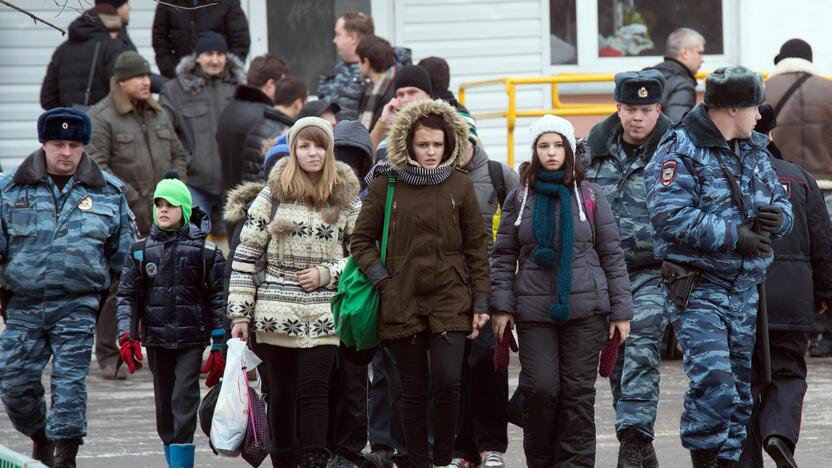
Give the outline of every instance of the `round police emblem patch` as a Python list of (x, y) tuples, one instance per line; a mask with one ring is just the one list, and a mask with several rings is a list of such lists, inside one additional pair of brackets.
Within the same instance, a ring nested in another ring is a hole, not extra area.
[(646, 88), (645, 87), (641, 87), (637, 92), (638, 97), (642, 98), (647, 98), (648, 96), (648, 92)]
[(663, 186), (667, 186), (671, 184), (675, 179), (677, 175), (677, 161), (667, 161), (662, 165), (659, 177), (660, 177), (660, 181)]
[(145, 268), (147, 275), (151, 277), (155, 276), (158, 272), (158, 268), (156, 264), (152, 262), (150, 262), (146, 264)]

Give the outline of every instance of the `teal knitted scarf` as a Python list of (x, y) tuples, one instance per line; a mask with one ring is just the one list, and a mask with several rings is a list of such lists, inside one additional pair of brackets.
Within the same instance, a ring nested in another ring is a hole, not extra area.
[(533, 230), (538, 245), (532, 251), (531, 258), (537, 265), (549, 269), (554, 267), (556, 260), (552, 247), (555, 227), (554, 212), (556, 199), (560, 201), (559, 236), (556, 279), (557, 293), (556, 302), (549, 306), (549, 316), (556, 325), (563, 325), (570, 319), (570, 312), (568, 302), (572, 285), (573, 237), (573, 225), (571, 192), (564, 183), (565, 171), (542, 171), (537, 172), (534, 187), (537, 195), (533, 211)]

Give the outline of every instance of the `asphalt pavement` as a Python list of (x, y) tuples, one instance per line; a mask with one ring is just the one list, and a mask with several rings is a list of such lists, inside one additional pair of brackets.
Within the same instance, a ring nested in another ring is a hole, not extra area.
[[(88, 436), (79, 451), (78, 466), (82, 468), (148, 468), (165, 466), (162, 447), (155, 430), (154, 405), (151, 376), (146, 368), (122, 381), (102, 380), (94, 369), (87, 379), (89, 397), (87, 414), (89, 419)], [(809, 360), (809, 388), (804, 404), (803, 426), (796, 457), (800, 467), (832, 467), (832, 358)], [(681, 446), (679, 435), (679, 421), (683, 393), (688, 384), (679, 361), (667, 361), (662, 364), (662, 394), (659, 406), (655, 446), (662, 467), (690, 467), (688, 452)], [(615, 467), (618, 445), (614, 431), (614, 418), (608, 381), (599, 377), (596, 385), (597, 467)], [(246, 463), (240, 458), (223, 458), (213, 455), (204, 435), (198, 427), (195, 442), (197, 446), (196, 467), (246, 467)], [(27, 453), (31, 450), (31, 442), (13, 429), (4, 411), (0, 407), (0, 443), (14, 450)], [(522, 449), (522, 430), (510, 424), (509, 429), (510, 442), (507, 457), (507, 467), (522, 467), (526, 464)], [(510, 382), (513, 391), (516, 386), (519, 366), (516, 355), (512, 355)], [(43, 380), (48, 392), (49, 375), (46, 371)], [(765, 467), (774, 467), (774, 463), (767, 463)], [(268, 460), (262, 466), (272, 466)], [(203, 396), (207, 390), (202, 386)]]

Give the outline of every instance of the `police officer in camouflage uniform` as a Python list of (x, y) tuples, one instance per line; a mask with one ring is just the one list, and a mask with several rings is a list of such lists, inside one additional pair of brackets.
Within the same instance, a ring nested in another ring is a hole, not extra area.
[(630, 323), (632, 332), (619, 351), (616, 365), (610, 377), (616, 420), (615, 427), (620, 444), (618, 466), (623, 468), (640, 467), (659, 467), (652, 444), (659, 392), (660, 345), (667, 318), (664, 299), (659, 288), (661, 278), (660, 263), (653, 255), (650, 220), (647, 208), (645, 185), (645, 168), (650, 161), (662, 137), (673, 122), (662, 112), (660, 103), (665, 82), (663, 75), (656, 70), (616, 74), (614, 97), (617, 103), (617, 111), (591, 129), (588, 140), (592, 152), (587, 171), (587, 180), (597, 183), (606, 195), (618, 223), (620, 239), (627, 263), (634, 305), (634, 316)]
[(761, 77), (743, 66), (716, 69), (707, 79), (704, 102), (688, 113), (680, 125), (666, 134), (648, 166), (645, 181), (656, 257), (662, 259), (662, 289), (673, 326), (683, 351), (683, 366), (690, 380), (681, 421), (682, 445), (690, 450), (694, 467), (734, 466), (740, 455), (752, 409), (751, 368), (756, 329), (758, 298), (757, 285), (762, 282), (773, 259), (770, 237), (780, 238), (790, 231), (793, 220), (791, 205), (768, 159), (768, 138), (752, 130), (760, 116), (756, 106), (766, 101)]
[[(85, 152), (84, 147), (90, 141), (91, 123), (86, 114), (70, 108), (56, 108), (42, 114), (38, 121), (39, 141), (44, 145), (28, 157), (17, 169), (0, 177), (0, 259), (6, 328), (0, 337), (0, 397), (16, 430), (34, 439), (33, 457), (53, 467), (74, 467), (78, 447), (86, 433), (86, 377), (89, 367), (97, 312), (103, 294), (109, 289), (111, 275), (119, 272), (124, 258), (135, 239), (135, 222), (124, 195), (122, 182), (102, 170)], [(41, 381), (43, 369), (52, 358), (51, 407), (47, 413)]]

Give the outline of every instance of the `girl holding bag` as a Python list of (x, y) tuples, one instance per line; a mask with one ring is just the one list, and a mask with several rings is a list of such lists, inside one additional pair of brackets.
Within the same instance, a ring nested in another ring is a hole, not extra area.
[[(441, 101), (419, 100), (410, 103), (398, 111), (389, 133), (388, 159), (373, 169), (369, 190), (352, 236), (352, 254), (366, 277), (381, 293), (379, 336), (384, 346), (392, 352), (401, 375), (403, 423), (409, 466), (416, 468), (432, 467), (428, 447), (427, 405), (432, 402), (433, 466), (443, 466), (451, 463), (459, 406), (462, 364), (466, 338), (476, 337), (478, 330), (487, 320), (490, 287), (487, 252), (487, 237), (474, 187), (468, 176), (456, 168), (467, 137), (468, 127), (453, 107)], [(397, 178), (391, 208), (386, 264), (381, 263), (377, 242), (381, 239), (389, 173)]]
[[(329, 382), (339, 343), (335, 333), (330, 303), (346, 260), (345, 243), (353, 228), (360, 206), (358, 198), (360, 184), (350, 167), (335, 160), (333, 148), (333, 129), (327, 121), (317, 117), (307, 117), (297, 121), (288, 133), (289, 156), (278, 161), (269, 174), (267, 183), (250, 207), (233, 260), (228, 299), (228, 315), (233, 320), (232, 336), (246, 340), (252, 331), (256, 334), (258, 353), (263, 358), (269, 382), (269, 420), (272, 431), (271, 457), (274, 466), (286, 466), (291, 460), (296, 433), (300, 443), (299, 464), (301, 468), (324, 468), (328, 460), (327, 441)], [(265, 282), (255, 282), (257, 259), (266, 252)]]
[(531, 127), (533, 150), (531, 162), (520, 165), (520, 186), (507, 196), (496, 238), (491, 269), (493, 281), (492, 307), (495, 312), (492, 323), (496, 337), (502, 339), (506, 327), (517, 325), (521, 370), (519, 388), (524, 398), (522, 413), (525, 452), (528, 466), (534, 468), (550, 468), (554, 466), (593, 467), (595, 460), (594, 389), (599, 353), (606, 339), (611, 338), (617, 330), (622, 339), (627, 338), (632, 311), (632, 301), (625, 261), (620, 245), (616, 221), (605, 198), (594, 185), (585, 182), (579, 153), (588, 149), (576, 145), (572, 123), (562, 118), (547, 114)]

